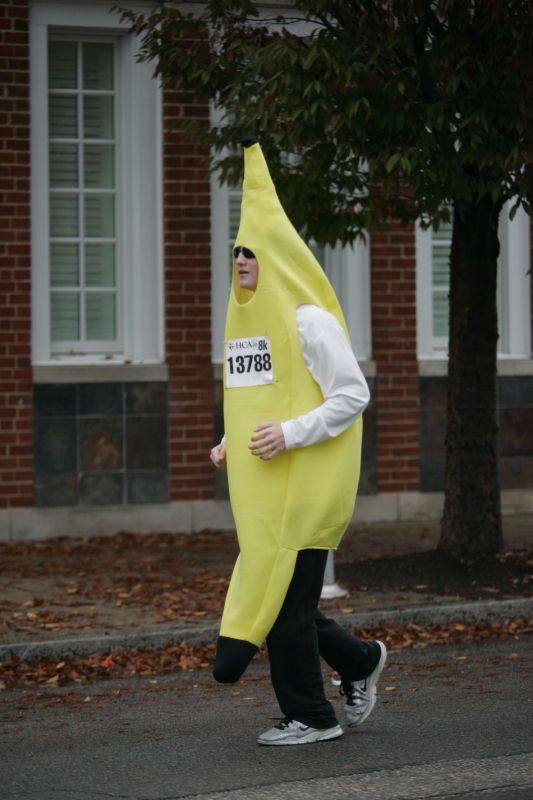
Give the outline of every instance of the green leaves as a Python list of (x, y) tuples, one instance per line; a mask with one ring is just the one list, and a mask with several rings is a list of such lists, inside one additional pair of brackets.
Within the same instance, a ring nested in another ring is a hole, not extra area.
[(400, 153), (395, 153), (390, 157), (386, 163), (386, 170), (389, 174), (394, 169), (396, 165), (400, 163), (402, 157)]
[(429, 221), (438, 220), (443, 205), (455, 198), (471, 199), (489, 195), (498, 203), (502, 197), (516, 197), (521, 204), (533, 195), (532, 178), (524, 172), (533, 148), (533, 33), (529, 0), (429, 3), (392, 2), (297, 0), (297, 12), (283, 21), (259, 12), (259, 4), (248, 0), (212, 0), (192, 13), (186, 3), (160, 4), (151, 16), (125, 10), (123, 17), (142, 39), (140, 58), (153, 61), (164, 85), (227, 108), (225, 123), (212, 131), (204, 120), (190, 121), (197, 141), (208, 144), (226, 179), (237, 180), (240, 167), (224, 152), (237, 149), (244, 132), (257, 131), (290, 214), (301, 228), (307, 225), (320, 243), (354, 239), (363, 227), (391, 214), (406, 220), (425, 214)]

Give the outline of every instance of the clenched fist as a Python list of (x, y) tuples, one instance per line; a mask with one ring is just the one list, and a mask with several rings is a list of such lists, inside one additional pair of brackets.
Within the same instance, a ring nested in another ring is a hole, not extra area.
[(210, 453), (210, 458), (215, 467), (222, 469), (226, 468), (226, 446), (224, 438), (217, 446), (213, 447)]

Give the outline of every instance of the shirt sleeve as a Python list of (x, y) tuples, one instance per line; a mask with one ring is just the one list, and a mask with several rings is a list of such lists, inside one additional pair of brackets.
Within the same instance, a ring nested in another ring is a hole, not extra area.
[(324, 399), (322, 404), (304, 415), (281, 423), (287, 449), (305, 447), (337, 436), (344, 432), (366, 408), (370, 399), (369, 389), (342, 326), (334, 316), (325, 310), (313, 305), (302, 305), (297, 309), (296, 320), (302, 354), (308, 370), (321, 389)]

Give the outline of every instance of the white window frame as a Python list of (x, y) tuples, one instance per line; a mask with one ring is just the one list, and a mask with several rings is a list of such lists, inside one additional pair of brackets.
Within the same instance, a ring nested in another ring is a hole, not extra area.
[[(324, 269), (336, 292), (344, 312), (355, 355), (361, 361), (369, 360), (371, 355), (370, 284), (370, 257), (368, 244), (359, 240), (352, 246), (325, 247), (324, 252)], [(221, 184), (217, 175), (213, 173), (211, 179), (212, 306), (212, 360), (214, 364), (222, 364), (225, 319), (228, 298), (231, 286), (230, 265), (227, 260), (233, 243), (229, 237), (229, 207), (230, 193), (241, 191)]]
[[(509, 203), (502, 210), (499, 224), (500, 254), (498, 264), (497, 300), (500, 334), (498, 344), (498, 359), (531, 359), (531, 343), (530, 264), (530, 218), (523, 209), (519, 209), (513, 220), (509, 220)], [(424, 230), (417, 222), (416, 227), (417, 301), (417, 347), (419, 360), (446, 360), (448, 356), (448, 345), (447, 338), (433, 336), (432, 303), (432, 230)]]
[[(32, 199), (32, 359), (34, 366), (109, 364), (161, 364), (164, 360), (163, 224), (162, 199), (162, 92), (153, 75), (153, 65), (135, 61), (140, 42), (120, 23), (118, 14), (109, 14), (109, 3), (82, 2), (70, 4), (34, 2), (30, 6), (30, 68)], [(117, 193), (122, 199), (122, 206), (117, 217), (117, 230), (121, 256), (118, 268), (123, 285), (118, 302), (117, 323), (122, 319), (122, 329), (116, 333), (123, 346), (120, 353), (102, 351), (68, 354), (54, 354), (50, 333), (50, 316), (48, 142), (48, 75), (47, 62), (48, 40), (51, 33), (83, 38), (107, 36), (117, 42), (119, 96), (117, 110), (122, 136), (122, 151), (117, 162)], [(151, 6), (135, 4), (140, 9), (149, 10)]]

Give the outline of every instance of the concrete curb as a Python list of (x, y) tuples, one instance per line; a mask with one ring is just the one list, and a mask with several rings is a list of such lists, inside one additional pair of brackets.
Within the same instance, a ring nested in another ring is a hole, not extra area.
[[(23, 661), (51, 660), (93, 654), (105, 655), (115, 651), (142, 649), (159, 649), (184, 642), (199, 644), (214, 642), (218, 634), (218, 623), (204, 625), (194, 624), (160, 630), (141, 630), (126, 634), (106, 634), (41, 641), (0, 644), (0, 662), (15, 657)], [(387, 623), (402, 625), (414, 624), (425, 625), (435, 625), (451, 623), (482, 623), (491, 620), (533, 619), (533, 598), (518, 598), (501, 601), (484, 601), (428, 606), (415, 606), (402, 609), (392, 609), (350, 614), (330, 614), (344, 627), (358, 629), (377, 627)]]

